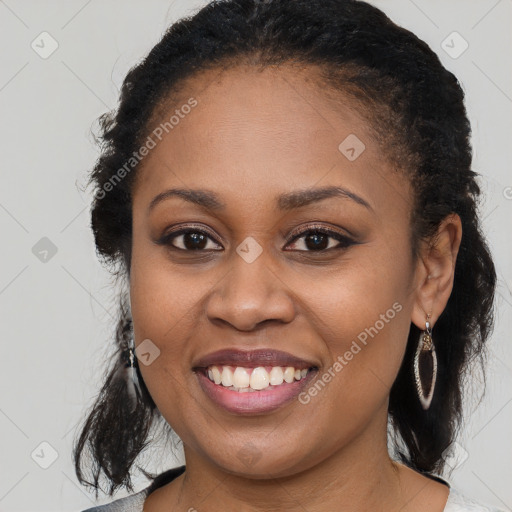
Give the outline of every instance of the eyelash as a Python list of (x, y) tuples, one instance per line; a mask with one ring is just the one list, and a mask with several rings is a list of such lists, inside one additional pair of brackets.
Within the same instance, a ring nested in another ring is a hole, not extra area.
[[(292, 233), (291, 238), (287, 243), (288, 245), (305, 236), (311, 234), (322, 234), (335, 239), (339, 242), (338, 246), (321, 249), (317, 251), (311, 250), (298, 250), (298, 252), (305, 253), (324, 253), (328, 251), (345, 249), (357, 243), (350, 238), (336, 231), (331, 230), (322, 226), (315, 226), (313, 225), (304, 230), (297, 233)], [(208, 231), (191, 226), (187, 226), (179, 230), (165, 234), (162, 238), (157, 241), (157, 244), (168, 246), (170, 249), (185, 252), (202, 252), (213, 251), (217, 252), (220, 250), (214, 249), (204, 249), (192, 250), (179, 248), (172, 244), (172, 240), (179, 236), (184, 234), (195, 233), (207, 235), (211, 239), (218, 245), (220, 245)]]

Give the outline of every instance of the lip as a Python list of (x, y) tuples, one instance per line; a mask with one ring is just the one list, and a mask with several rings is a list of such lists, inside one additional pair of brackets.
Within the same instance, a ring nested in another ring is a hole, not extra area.
[(208, 378), (204, 369), (201, 369), (194, 372), (199, 381), (200, 386), (209, 399), (218, 406), (232, 414), (248, 416), (259, 415), (271, 412), (284, 406), (295, 400), (300, 393), (306, 388), (315, 377), (318, 372), (317, 368), (308, 372), (307, 376), (300, 380), (289, 383), (284, 383), (271, 389), (266, 389), (258, 391), (242, 393), (231, 390), (221, 385), (217, 385)]
[(193, 370), (203, 369), (213, 365), (240, 366), (240, 367), (253, 368), (261, 366), (280, 366), (284, 367), (291, 366), (297, 369), (303, 369), (316, 368), (319, 366), (314, 362), (305, 360), (297, 357), (289, 353), (268, 348), (245, 351), (237, 349), (225, 349), (208, 354), (195, 361), (193, 365)]

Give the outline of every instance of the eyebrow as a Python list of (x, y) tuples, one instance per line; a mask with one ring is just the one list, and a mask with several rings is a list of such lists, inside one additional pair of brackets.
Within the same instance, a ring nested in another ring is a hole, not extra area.
[[(279, 210), (287, 211), (306, 206), (310, 204), (334, 197), (349, 199), (373, 212), (374, 210), (366, 200), (354, 193), (344, 188), (336, 186), (327, 186), (321, 188), (300, 190), (282, 194), (276, 197), (276, 202)], [(173, 188), (165, 191), (154, 197), (149, 206), (150, 211), (163, 201), (173, 197), (179, 197), (187, 201), (198, 205), (210, 210), (220, 211), (225, 210), (226, 206), (213, 191), (194, 189)]]

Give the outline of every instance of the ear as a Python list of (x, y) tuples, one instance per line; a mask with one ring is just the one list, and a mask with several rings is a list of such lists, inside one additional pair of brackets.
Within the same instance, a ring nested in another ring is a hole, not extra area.
[(460, 218), (457, 214), (451, 213), (441, 222), (434, 237), (421, 248), (416, 270), (416, 296), (412, 312), (411, 320), (420, 329), (424, 329), (428, 314), (430, 314), (430, 325), (433, 326), (445, 308), (452, 291), (453, 285), (456, 260), (462, 236), (462, 226)]

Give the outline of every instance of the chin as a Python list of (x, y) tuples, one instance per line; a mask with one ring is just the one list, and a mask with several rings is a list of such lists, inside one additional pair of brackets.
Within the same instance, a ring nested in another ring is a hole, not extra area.
[(273, 478), (283, 478), (291, 476), (301, 472), (313, 465), (314, 461), (306, 465), (305, 460), (311, 460), (306, 454), (301, 454), (294, 450), (289, 453), (280, 451), (280, 447), (277, 447), (269, 453), (266, 447), (267, 454), (266, 455), (254, 445), (248, 446), (247, 445), (239, 449), (234, 455), (226, 455), (225, 451), (221, 457), (217, 454), (212, 454), (211, 462), (220, 469), (225, 472), (239, 477), (259, 480), (263, 480)]

